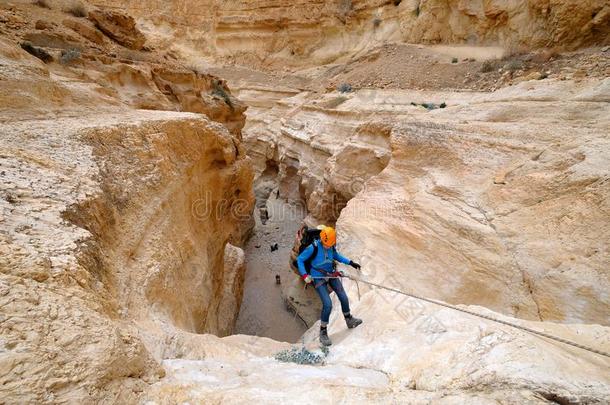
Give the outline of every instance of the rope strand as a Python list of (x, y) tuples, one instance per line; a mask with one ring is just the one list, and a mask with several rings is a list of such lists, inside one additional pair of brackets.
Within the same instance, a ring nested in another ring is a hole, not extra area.
[(451, 309), (502, 324), (528, 332), (532, 334), (540, 336), (584, 350), (610, 358), (610, 353), (606, 352), (559, 337), (524, 326), (519, 325), (506, 321), (495, 318), (491, 316), (482, 314), (429, 298), (424, 297), (409, 293), (393, 288), (367, 281), (363, 279), (354, 277), (350, 275), (346, 275), (347, 278), (359, 282), (407, 296)]
[[(603, 356), (610, 358), (610, 353), (587, 346), (559, 337), (524, 326), (516, 324), (486, 315), (475, 312), (436, 300), (409, 293), (393, 288), (367, 281), (363, 279), (354, 277), (346, 274), (345, 277), (356, 282), (359, 297), (360, 299), (360, 291), (358, 283), (359, 282), (400, 294), (441, 306), (498, 323), (522, 330), (532, 334), (540, 336), (565, 344)], [(342, 278), (336, 276), (328, 277), (311, 277), (314, 279), (321, 279)]]
[[(358, 289), (358, 295), (360, 300), (360, 291), (358, 283), (359, 282), (389, 291), (441, 306), (481, 318), (522, 330), (532, 334), (540, 336), (565, 344), (603, 356), (610, 358), (610, 353), (587, 346), (559, 337), (524, 326), (506, 321), (487, 315), (482, 314), (462, 308), (440, 301), (409, 293), (393, 288), (385, 286), (346, 274), (344, 277), (355, 281)], [(312, 277), (312, 279), (320, 279), (343, 278), (339, 276), (329, 276), (325, 277)]]

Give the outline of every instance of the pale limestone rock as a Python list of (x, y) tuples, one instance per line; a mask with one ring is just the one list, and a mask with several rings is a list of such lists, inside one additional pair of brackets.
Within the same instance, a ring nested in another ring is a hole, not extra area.
[[(330, 330), (334, 344), (325, 360), (325, 366), (310, 366), (274, 361), (272, 356), (285, 348), (268, 339), (237, 335), (208, 345), (217, 349), (200, 359), (175, 359), (164, 361), (169, 376), (153, 386), (145, 397), (153, 403), (215, 401), (242, 403), (256, 400), (268, 403), (334, 403), (344, 401), (374, 403), (482, 403), (509, 402), (544, 403), (550, 399), (580, 403), (602, 403), (610, 393), (610, 381), (606, 373), (607, 361), (595, 355), (541, 339), (519, 331), (428, 304), (419, 306), (394, 295), (368, 289), (356, 306), (365, 323), (357, 329), (347, 331), (342, 321), (335, 318)], [(517, 321), (528, 326), (608, 349), (608, 330), (599, 326), (565, 325)], [(318, 353), (315, 332), (306, 336), (306, 348)], [(480, 307), (468, 307), (468, 309), (495, 316), (500, 316)]]
[(91, 0), (93, 4), (103, 7), (108, 6), (124, 10), (137, 18), (142, 28), (152, 42), (161, 47), (172, 47), (186, 55), (196, 53), (228, 60), (237, 60), (246, 65), (269, 65), (282, 69), (287, 66), (318, 65), (363, 52), (385, 42), (398, 41), (409, 43), (495, 43), (510, 49), (562, 46), (573, 48), (594, 44), (608, 45), (610, 40), (610, 7), (605, 0), (554, 0), (548, 1), (526, 0), (489, 1), (433, 0), (404, 0), (398, 5), (386, 0), (288, 1), (266, 0), (228, 2), (224, 0), (206, 0), (194, 6), (187, 0), (156, 0), (148, 2), (145, 7), (138, 0)]
[(133, 17), (116, 11), (106, 10), (94, 10), (89, 12), (88, 17), (100, 30), (110, 38), (118, 43), (131, 49), (138, 50), (143, 48), (146, 38), (136, 26), (136, 23)]
[(241, 149), (239, 135), (200, 114), (134, 110), (118, 111), (107, 99), (50, 75), (47, 67), (4, 40), (0, 44), (3, 85), (0, 100), (7, 101), (0, 112), (2, 139), (0, 165), (0, 292), (2, 399), (9, 402), (55, 402), (116, 401), (135, 404), (147, 385), (165, 375), (160, 362), (173, 346), (169, 337), (188, 331), (231, 334), (239, 305), (244, 268), (243, 251), (226, 243), (230, 240), (241, 241), (253, 209), (252, 172)]
[[(364, 90), (345, 96), (333, 92), (321, 95), (290, 88), (240, 87), (240, 94), (251, 107), (244, 143), (252, 160), (246, 159), (240, 139), (244, 110), (216, 77), (143, 63), (126, 64), (104, 59), (84, 62), (77, 76), (63, 76), (4, 40), (0, 41), (1, 74), (0, 217), (0, 395), (7, 402), (225, 403), (288, 403), (351, 402), (398, 403), (605, 403), (610, 395), (608, 359), (451, 310), (417, 302), (346, 281), (354, 312), (365, 324), (349, 332), (335, 309), (330, 328), (334, 344), (323, 368), (280, 363), (272, 357), (290, 345), (252, 336), (217, 337), (199, 332), (230, 334), (240, 297), (245, 257), (237, 246), (247, 235), (253, 203), (252, 171), (264, 182), (277, 178), (284, 198), (305, 198), (315, 219), (334, 220), (340, 215), (333, 203), (348, 204), (337, 221), (340, 251), (364, 264), (360, 277), (457, 304), (473, 304), (466, 308), (609, 351), (608, 252), (608, 104), (610, 80), (525, 82), (492, 94)], [(211, 56), (250, 58), (269, 57), (268, 62), (318, 63), (361, 50), (388, 39), (444, 41), (501, 40), (505, 45), (553, 43), (572, 46), (599, 41), (609, 13), (595, 2), (541, 2), (450, 2), (444, 9), (429, 1), (414, 18), (415, 2), (404, 1), (397, 7), (377, 1), (354, 2), (353, 11), (343, 2), (273, 2), (209, 2), (199, 4), (202, 13), (192, 12), (187, 1), (111, 2), (133, 12), (155, 44), (183, 39)], [(427, 112), (410, 104), (447, 101), (448, 109)], [(206, 115), (156, 111), (133, 111), (133, 107), (192, 110)], [(309, 349), (316, 350), (316, 326), (302, 338)], [(374, 35), (369, 35), (373, 14), (382, 20)]]
[[(142, 379), (124, 380), (129, 376), (151, 381), (163, 372), (153, 359), (155, 336), (164, 337), (163, 324), (194, 332), (231, 333), (239, 305), (244, 268), (243, 251), (225, 244), (240, 223), (206, 210), (225, 197), (229, 208), (240, 198), (252, 208), (251, 175), (243, 157), (238, 159), (233, 138), (225, 128), (198, 116), (182, 113), (136, 112), (127, 114), (100, 115), (86, 119), (72, 118), (4, 125), (4, 152), (8, 157), (2, 160), (3, 193), (16, 196), (12, 203), (2, 199), (4, 239), (0, 242), (2, 278), (13, 287), (2, 297), (4, 318), (3, 335), (5, 350), (0, 359), (7, 372), (3, 374), (3, 398), (29, 402), (115, 395), (133, 387), (143, 390)], [(46, 359), (39, 367), (41, 356)]]
[[(336, 206), (327, 202), (329, 198), (340, 205), (355, 195), (341, 214), (339, 225), (340, 249), (360, 260), (372, 273), (381, 272), (390, 280), (409, 279), (409, 287), (423, 294), (457, 303), (479, 304), (512, 315), (532, 319), (609, 324), (607, 264), (608, 225), (604, 215), (607, 187), (606, 133), (610, 127), (606, 118), (609, 81), (591, 81), (586, 84), (529, 82), (491, 94), (366, 90), (355, 92), (337, 110), (314, 107), (315, 97), (275, 99), (251, 108), (245, 140), (258, 172), (268, 158), (279, 162), (279, 184), (293, 185), (307, 201), (314, 224), (336, 218)], [(383, 126), (373, 127), (367, 148), (358, 151), (359, 124), (369, 122), (372, 113), (378, 122), (385, 117), (394, 123), (389, 148), (392, 154), (388, 166), (369, 164), (370, 157), (388, 150)], [(446, 101), (449, 107), (430, 112), (410, 106), (412, 101), (419, 102)], [(372, 168), (364, 182), (354, 181), (354, 173)], [(337, 164), (344, 143), (353, 154)], [(341, 194), (348, 188), (365, 190), (358, 194)], [(333, 93), (322, 97), (331, 100)]]

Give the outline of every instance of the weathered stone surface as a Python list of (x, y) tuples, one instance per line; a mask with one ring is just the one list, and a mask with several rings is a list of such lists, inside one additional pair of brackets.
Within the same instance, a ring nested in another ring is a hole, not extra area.
[(69, 18), (62, 21), (63, 25), (71, 29), (81, 35), (85, 38), (94, 43), (99, 45), (103, 45), (105, 41), (104, 35), (98, 30), (93, 26), (91, 26), (91, 22), (85, 22), (81, 20), (73, 18)]
[[(572, 48), (594, 44), (610, 44), (610, 7), (605, 0), (554, 0), (550, 1), (522, 0), (471, 2), (456, 0), (403, 0), (395, 7), (394, 2), (385, 0), (331, 1), (316, 0), (280, 1), (274, 0), (240, 1), (208, 0), (198, 3), (195, 13), (189, 0), (157, 0), (150, 2), (114, 0), (92, 0), (94, 4), (122, 9), (134, 16), (145, 25), (147, 35), (160, 46), (170, 46), (177, 40), (189, 45), (208, 55), (242, 61), (246, 64), (270, 64), (280, 68), (287, 66), (313, 65), (324, 63), (368, 49), (387, 41), (401, 41), (409, 43), (445, 43), (496, 44), (512, 49), (563, 46)], [(171, 27), (173, 33), (168, 33), (166, 27)]]
[(24, 403), (102, 401), (135, 403), (148, 384), (165, 375), (159, 363), (167, 347), (167, 330), (174, 334), (205, 332), (231, 334), (241, 299), (244, 267), (242, 250), (226, 244), (248, 230), (240, 229), (253, 208), (252, 175), (237, 135), (201, 114), (120, 109), (87, 86), (74, 86), (51, 74), (48, 67), (10, 43), (0, 40), (0, 56), (3, 64), (0, 118), (2, 141), (0, 148), (0, 317), (2, 383), (0, 390), (3, 401)]
[(142, 49), (146, 41), (145, 37), (136, 26), (135, 20), (131, 16), (116, 11), (104, 10), (94, 10), (89, 12), (89, 19), (105, 34), (110, 38), (120, 44), (128, 48), (136, 50)]
[(186, 111), (206, 114), (211, 120), (222, 122), (234, 133), (239, 134), (245, 123), (244, 113), (246, 106), (239, 100), (232, 96), (225, 82), (220, 78), (191, 71), (157, 68), (152, 70), (152, 78), (158, 89), (162, 92), (171, 100), (176, 100), (179, 104), (182, 111)]
[[(610, 82), (588, 73), (604, 66), (567, 70), (563, 79), (528, 80), (494, 92), (379, 90), (374, 76), (367, 88), (341, 94), (316, 82), (328, 67), (300, 72), (298, 77), (284, 77), (284, 68), (355, 56), (377, 43), (389, 40), (502, 42), (506, 46), (552, 44), (575, 46), (606, 41), (607, 13), (603, 3), (562, 1), (440, 2), (403, 2), (371, 1), (221, 2), (209, 0), (193, 10), (190, 1), (112, 3), (134, 13), (142, 30), (167, 53), (141, 52), (87, 38), (87, 30), (61, 25), (66, 13), (25, 3), (1, 7), (0, 82), (0, 398), (8, 403), (86, 403), (329, 402), (417, 403), (605, 403), (610, 395), (607, 358), (458, 312), (345, 280), (354, 313), (365, 321), (357, 330), (347, 330), (336, 307), (329, 329), (334, 343), (322, 367), (279, 362), (272, 358), (289, 344), (251, 336), (215, 337), (232, 333), (242, 293), (245, 256), (240, 247), (251, 226), (253, 174), (262, 199), (279, 185), (279, 199), (306, 199), (311, 222), (337, 223), (340, 251), (363, 264), (360, 277), (609, 351), (609, 179)], [(44, 64), (16, 46), (28, 35), (53, 51), (75, 43), (82, 46), (82, 60), (72, 65)], [(275, 74), (223, 67), (241, 101), (232, 96), (223, 80), (203, 72), (208, 60), (201, 55), (282, 68)], [(301, 338), (307, 349), (318, 351), (316, 325)], [(266, 272), (280, 260), (278, 250), (257, 264)], [(283, 238), (293, 235), (270, 221), (268, 231)], [(140, 36), (111, 26), (132, 46)], [(45, 18), (45, 31), (33, 32), (36, 21)], [(603, 66), (603, 57), (591, 61)]]
[[(225, 199), (229, 209), (236, 198), (252, 204), (250, 171), (243, 158), (237, 157), (233, 137), (220, 125), (192, 115), (177, 113), (144, 112), (137, 114), (101, 115), (87, 119), (65, 118), (3, 126), (3, 157), (0, 167), (3, 178), (1, 263), (3, 283), (14, 286), (2, 297), (5, 320), (2, 337), (8, 345), (0, 361), (8, 367), (3, 376), (3, 398), (25, 403), (91, 396), (100, 399), (133, 385), (142, 387), (141, 380), (126, 381), (127, 377), (150, 379), (161, 372), (150, 353), (155, 352), (154, 337), (162, 332), (154, 324), (165, 324), (191, 332), (231, 333), (239, 303), (243, 273), (243, 255), (236, 247), (228, 250), (225, 270), (225, 245), (238, 223), (205, 210)], [(64, 145), (46, 150), (45, 144)], [(48, 354), (43, 367), (36, 366)]]
[[(608, 81), (525, 83), (492, 94), (365, 90), (353, 93), (336, 109), (313, 108), (338, 95), (277, 98), (277, 93), (245, 85), (240, 93), (259, 102), (250, 111), (244, 134), (258, 173), (265, 173), (270, 158), (279, 164), (279, 180), (288, 191), (310, 182), (323, 190), (327, 179), (348, 180), (372, 155), (371, 150), (392, 151), (389, 163), (365, 181), (361, 190), (352, 197), (338, 219), (339, 250), (364, 264), (361, 272), (347, 270), (365, 279), (417, 294), (453, 302), (484, 305), (499, 312), (475, 305), (461, 307), (558, 336), (608, 352), (609, 346), (607, 279), (608, 220), (603, 215), (609, 190), (604, 180), (608, 175), (607, 114)], [(154, 385), (147, 395), (156, 403), (205, 400), (242, 402), (256, 400), (272, 402), (344, 401), (418, 403), (520, 402), (543, 403), (550, 401), (602, 403), (610, 393), (606, 358), (475, 317), (360, 284), (346, 281), (353, 312), (364, 319), (364, 325), (348, 331), (338, 310), (331, 317), (330, 335), (334, 342), (324, 368), (281, 363), (268, 358), (284, 348), (269, 340), (243, 336), (230, 337), (232, 345), (239, 341), (243, 347), (225, 346), (204, 359), (166, 360), (168, 378)], [(368, 147), (349, 159), (340, 159), (344, 139), (357, 139), (368, 132)], [(410, 104), (445, 100), (449, 107), (429, 112)], [(306, 348), (317, 351), (317, 324), (304, 337)], [(245, 359), (244, 347), (265, 346), (269, 351)], [(366, 123), (371, 117), (392, 119), (392, 126)], [(552, 260), (563, 257), (568, 251), (571, 258), (557, 266)], [(556, 218), (579, 218), (568, 224)], [(287, 160), (294, 171), (282, 170)]]
[[(353, 93), (337, 108), (329, 109), (317, 107), (338, 96), (334, 92), (318, 98), (264, 99), (268, 92), (260, 92), (259, 105), (250, 111), (244, 138), (259, 174), (269, 158), (278, 162), (280, 183), (305, 199), (314, 223), (333, 221), (341, 213), (339, 225), (348, 222), (346, 242), (361, 238), (367, 242), (352, 251), (391, 280), (409, 279), (409, 287), (449, 302), (477, 304), (524, 318), (609, 325), (610, 304), (605, 293), (608, 287), (607, 268), (608, 223), (603, 214), (608, 193), (605, 136), (609, 126), (605, 119), (608, 81), (589, 80), (588, 84), (527, 82), (492, 94), (365, 90)], [(429, 112), (410, 104), (443, 99), (450, 107)], [(391, 141), (387, 126), (368, 123), (371, 119), (392, 122)], [(595, 125), (582, 126), (589, 116), (597, 116)], [(358, 196), (346, 206), (351, 209), (340, 211), (351, 197)], [(248, 89), (247, 98), (256, 96)], [(582, 101), (589, 107), (581, 110)]]

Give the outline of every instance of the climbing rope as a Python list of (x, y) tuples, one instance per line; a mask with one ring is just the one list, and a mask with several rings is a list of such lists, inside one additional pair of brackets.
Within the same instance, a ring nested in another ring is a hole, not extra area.
[(357, 285), (360, 282), (379, 288), (421, 300), (471, 315), (509, 326), (515, 328), (565, 344), (584, 350), (610, 358), (610, 353), (576, 343), (572, 341), (543, 332), (524, 326), (516, 324), (472, 311), (449, 304), (443, 302), (428, 298), (409, 293), (393, 288), (374, 283), (372, 282), (349, 275), (344, 276), (355, 281)]

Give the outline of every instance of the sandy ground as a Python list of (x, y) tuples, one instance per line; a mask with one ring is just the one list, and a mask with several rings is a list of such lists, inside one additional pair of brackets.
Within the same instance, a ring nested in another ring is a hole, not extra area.
[[(289, 283), (296, 275), (289, 269), (288, 262), (295, 235), (304, 217), (298, 208), (275, 198), (275, 192), (266, 204), (270, 217), (266, 224), (262, 224), (256, 211), (256, 225), (254, 234), (245, 246), (247, 265), (244, 293), (241, 309), (236, 326), (236, 333), (268, 337), (278, 341), (297, 342), (306, 329), (305, 325), (293, 314), (288, 311), (281, 294), (281, 286), (276, 284), (276, 275), (280, 275), (282, 283)], [(278, 250), (271, 252), (270, 247), (274, 243), (278, 243)]]
[(587, 48), (571, 52), (562, 52), (552, 49), (545, 49), (522, 53), (511, 53), (497, 47), (454, 45), (420, 45), (391, 43), (369, 50), (366, 54), (344, 63), (332, 64), (290, 72), (257, 71), (243, 66), (214, 66), (203, 70), (227, 79), (233, 89), (257, 86), (268, 87), (272, 82), (275, 89), (282, 88), (323, 93), (334, 90), (342, 85), (348, 85), (355, 89), (368, 88), (391, 89), (412, 89), (442, 91), (491, 91), (518, 83), (522, 80), (543, 79), (577, 79), (587, 77), (607, 78), (610, 73), (610, 47)]

